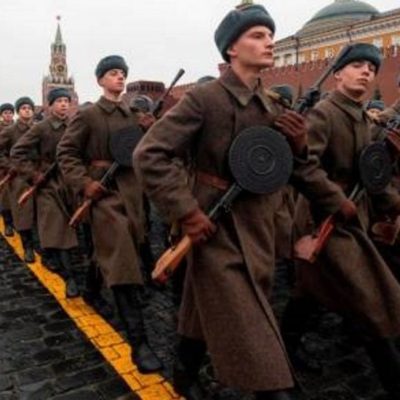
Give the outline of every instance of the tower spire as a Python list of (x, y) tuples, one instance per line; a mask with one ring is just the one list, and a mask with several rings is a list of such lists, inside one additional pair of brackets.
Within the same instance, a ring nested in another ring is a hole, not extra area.
[(238, 9), (242, 9), (240, 8), (246, 7), (255, 3), (254, 2), (253, 0), (242, 0), (240, 4), (235, 7)]
[(58, 22), (57, 24), (57, 28), (55, 42), (56, 45), (60, 45), (64, 43), (63, 42), (62, 37), (60, 24), (61, 16), (58, 15), (56, 18)]

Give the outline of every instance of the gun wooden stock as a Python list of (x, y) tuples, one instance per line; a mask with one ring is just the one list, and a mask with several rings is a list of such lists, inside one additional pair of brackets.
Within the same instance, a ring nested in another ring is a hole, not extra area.
[(313, 235), (307, 235), (298, 240), (295, 244), (294, 249), (294, 257), (299, 260), (303, 261), (307, 261), (309, 263), (314, 263), (319, 254), (324, 247), (328, 241), (333, 231), (334, 227), (334, 219), (332, 215), (323, 222), (319, 228), (317, 233)]
[(190, 250), (192, 246), (192, 242), (189, 236), (185, 235), (178, 243), (167, 250), (163, 254), (158, 260), (154, 269), (152, 273), (152, 279), (160, 283), (165, 283), (179, 265), (183, 259), (187, 254)]
[(37, 190), (38, 186), (37, 185), (33, 185), (35, 186), (32, 186), (28, 189), (22, 193), (18, 200), (18, 205), (22, 207), (24, 205), (25, 205), (29, 198), (32, 197)]
[(7, 174), (2, 180), (1, 178), (0, 185), (0, 192), (8, 182), (12, 179), (12, 175), (11, 174)]
[(74, 213), (72, 217), (69, 222), (69, 226), (75, 228), (80, 222), (86, 214), (94, 201), (91, 199), (86, 199), (83, 203)]

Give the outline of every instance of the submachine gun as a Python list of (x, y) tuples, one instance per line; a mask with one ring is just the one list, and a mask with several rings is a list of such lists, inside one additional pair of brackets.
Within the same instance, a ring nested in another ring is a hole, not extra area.
[(18, 200), (18, 204), (20, 207), (24, 206), (29, 199), (31, 197), (36, 194), (38, 190), (45, 185), (56, 170), (57, 168), (57, 163), (55, 162), (54, 161), (44, 173), (42, 178), (22, 193)]
[[(232, 143), (229, 152), (229, 166), (234, 182), (228, 190), (208, 213), (208, 217), (213, 221), (217, 220), (220, 215), (230, 211), (234, 201), (242, 191), (258, 194), (264, 194), (273, 192), (286, 185), (291, 175), (293, 167), (293, 155), (289, 145), (281, 133), (271, 128), (259, 126), (246, 129), (240, 133)], [(186, 235), (178, 242), (161, 255), (152, 273), (152, 278), (159, 283), (165, 283), (193, 246), (190, 237)], [(332, 71), (335, 66), (333, 62), (330, 66), (308, 91), (296, 101), (293, 110), (301, 114), (305, 113), (319, 101), (321, 92), (321, 87)], [(345, 56), (351, 49), (347, 48), (341, 56)]]
[[(399, 138), (394, 132), (400, 129), (400, 116), (397, 116), (388, 122), (383, 132), (378, 140), (365, 147), (362, 151), (359, 157), (358, 164), (360, 179), (355, 186), (348, 198), (356, 204), (365, 193), (376, 194), (382, 193), (392, 180), (393, 174), (393, 161), (398, 158), (400, 153)], [(294, 247), (294, 257), (299, 260), (314, 263), (331, 236), (336, 224), (335, 215), (329, 215), (322, 223), (314, 234), (305, 236), (298, 240)], [(393, 244), (400, 230), (400, 220), (395, 223), (378, 223), (374, 225), (372, 229), (373, 233), (381, 237), (382, 241), (388, 244)]]
[[(143, 132), (141, 128), (135, 127), (129, 127), (115, 133), (110, 136), (109, 149), (114, 160), (111, 165), (102, 177), (100, 181), (100, 184), (107, 187), (114, 177), (119, 167), (132, 167), (132, 154), (135, 148), (143, 136)], [(163, 95), (155, 102), (152, 108), (151, 113), (153, 116), (158, 117), (164, 104), (165, 99), (181, 77), (185, 71), (180, 69), (170, 85)], [(93, 203), (93, 199), (85, 199), (82, 204), (74, 213), (69, 222), (70, 227), (76, 227), (84, 217)]]

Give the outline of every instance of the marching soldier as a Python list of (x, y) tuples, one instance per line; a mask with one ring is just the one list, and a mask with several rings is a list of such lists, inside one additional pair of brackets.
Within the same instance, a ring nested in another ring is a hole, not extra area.
[[(231, 66), (219, 79), (196, 86), (172, 109), (149, 130), (134, 153), (135, 164), (139, 169), (146, 193), (169, 222), (178, 221), (194, 246), (189, 257), (179, 324), (180, 341), (174, 375), (174, 387), (178, 393), (191, 400), (204, 399), (201, 389), (196, 382), (197, 374), (207, 347), (219, 381), (226, 385), (256, 392), (256, 399), (290, 399), (294, 380), (277, 324), (269, 302), (274, 266), (274, 213), (280, 205), (281, 191), (266, 195), (244, 194), (236, 199), (229, 214), (221, 216), (216, 226), (204, 212), (228, 189), (232, 179), (227, 167), (227, 154), (232, 141), (241, 130), (257, 125), (270, 126), (274, 124), (282, 130), (291, 144), (295, 154), (303, 154), (306, 140), (306, 132), (303, 118), (291, 110), (279, 115), (274, 103), (263, 88), (260, 77), (261, 70), (273, 64), (273, 37), (275, 29), (274, 21), (262, 5), (247, 5), (231, 11), (220, 24), (215, 34), (216, 43), (223, 57)], [(194, 188), (190, 187), (178, 159), (184, 160), (189, 155), (195, 176)]]
[[(13, 228), (13, 224), (11, 211), (10, 207), (8, 186), (7, 186), (2, 189), (0, 196), (1, 213), (4, 221), (5, 227), (5, 235), (10, 237), (14, 235)], [(2, 119), (0, 123), (0, 132), (7, 127), (13, 124), (14, 112), (14, 106), (10, 103), (5, 103), (0, 106), (0, 115)], [(5, 177), (5, 170), (2, 170), (0, 175), (2, 178)]]
[[(66, 278), (66, 297), (70, 298), (79, 296), (79, 291), (75, 281), (70, 253), (78, 244), (75, 230), (68, 225), (72, 195), (65, 185), (61, 173), (56, 164), (56, 147), (65, 131), (67, 124), (67, 117), (70, 105), (71, 97), (68, 91), (62, 88), (55, 88), (48, 93), (48, 101), (51, 112), (49, 117), (36, 124), (18, 140), (11, 150), (11, 160), (17, 167), (18, 171), (31, 180), (38, 188), (36, 194), (36, 212), (40, 245), (49, 255), (56, 264), (57, 269)], [(32, 169), (30, 163), (31, 149), (37, 149), (37, 169)]]
[(377, 123), (379, 123), (381, 114), (385, 109), (385, 104), (383, 101), (379, 100), (371, 100), (367, 102), (365, 109), (372, 122)]
[(10, 165), (10, 152), (12, 147), (32, 126), (32, 120), (34, 112), (34, 102), (28, 97), (21, 97), (16, 101), (15, 110), (18, 115), (18, 119), (16, 123), (0, 132), (0, 168), (6, 171), (10, 178), (8, 183), (10, 204), (13, 222), (15, 228), (20, 234), (24, 250), (24, 260), (29, 263), (33, 263), (35, 258), (34, 253), (32, 232), (34, 221), (33, 200), (29, 199), (23, 208), (19, 207), (18, 200), (22, 193), (30, 187), (24, 176), (18, 175), (16, 167), (12, 162)]
[[(310, 205), (302, 198), (297, 205), (299, 212), (296, 219), (297, 228), (302, 235), (311, 233), (327, 215), (341, 210), (341, 219), (337, 215), (333, 233), (314, 264), (301, 263), (297, 271), (297, 289), (303, 298), (297, 302), (291, 301), (284, 315), (282, 328), (285, 338), (293, 342), (287, 348), (293, 347), (294, 332), (299, 333), (305, 325), (306, 297), (316, 299), (330, 309), (340, 312), (350, 320), (358, 324), (364, 334), (363, 341), (385, 389), (394, 399), (400, 398), (400, 355), (393, 340), (400, 335), (400, 286), (367, 234), (370, 227), (369, 202), (373, 201), (376, 207), (392, 215), (400, 214), (400, 196), (389, 188), (383, 194), (371, 196), (363, 192), (356, 203), (347, 198), (360, 180), (360, 171), (358, 167), (358, 157), (362, 150), (372, 142), (367, 116), (362, 103), (373, 85), (381, 63), (380, 51), (373, 45), (357, 43), (351, 45), (349, 52), (336, 63), (334, 73), (336, 88), (327, 98), (320, 102), (308, 113), (310, 162), (302, 168), (300, 173), (303, 179), (317, 189), (306, 194), (313, 200)], [(306, 219), (308, 209), (311, 217)]]
[(126, 104), (121, 101), (121, 95), (124, 90), (128, 69), (124, 59), (119, 56), (107, 56), (98, 63), (96, 70), (97, 81), (103, 90), (103, 96), (94, 104), (79, 110), (70, 123), (58, 146), (57, 155), (59, 165), (67, 183), (80, 192), (85, 198), (94, 201), (90, 213), (90, 218), (95, 254), (106, 284), (112, 289), (116, 302), (119, 315), (125, 326), (128, 339), (132, 346), (132, 358), (141, 373), (148, 373), (162, 369), (162, 365), (148, 343), (141, 303), (139, 299), (143, 284), (139, 253), (139, 247), (143, 241), (144, 229), (143, 192), (132, 168), (119, 168), (107, 189), (99, 181), (114, 162), (109, 147), (110, 136), (125, 128), (137, 128), (139, 123), (145, 125), (153, 121), (143, 118), (139, 121)]

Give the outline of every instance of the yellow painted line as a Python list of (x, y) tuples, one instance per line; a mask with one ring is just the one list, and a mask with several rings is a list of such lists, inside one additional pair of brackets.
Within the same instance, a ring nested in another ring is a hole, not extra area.
[[(93, 308), (86, 304), (82, 298), (67, 299), (65, 296), (65, 284), (63, 279), (58, 275), (53, 273), (43, 266), (40, 256), (36, 253), (36, 262), (31, 264), (26, 264), (38, 279), (56, 299), (64, 310), (107, 361), (125, 381), (132, 390), (143, 400), (163, 400), (180, 399), (179, 395), (175, 393), (171, 385), (161, 375), (155, 374), (144, 375), (139, 373), (136, 365), (132, 363), (130, 355), (130, 346), (114, 328), (103, 319)], [(0, 232), (21, 260), (23, 260), (23, 250), (21, 241), (19, 235), (15, 234), (12, 238), (4, 236), (4, 221), (0, 217)]]

